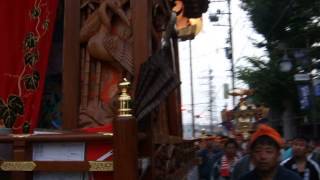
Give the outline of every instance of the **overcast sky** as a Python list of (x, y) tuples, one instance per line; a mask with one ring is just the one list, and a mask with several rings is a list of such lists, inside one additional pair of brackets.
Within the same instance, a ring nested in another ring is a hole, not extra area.
[[(233, 106), (230, 98), (226, 100), (223, 97), (223, 84), (228, 83), (231, 89), (230, 68), (230, 60), (226, 59), (224, 48), (227, 46), (226, 41), (228, 34), (228, 27), (220, 26), (213, 26), (216, 24), (228, 25), (227, 15), (221, 15), (218, 23), (213, 23), (209, 21), (209, 14), (215, 13), (219, 9), (223, 12), (227, 12), (227, 2), (215, 2), (210, 4), (210, 6), (206, 14), (203, 15), (203, 29), (192, 42), (193, 83), (195, 111), (195, 115), (200, 115), (200, 118), (196, 118), (196, 124), (209, 124), (209, 113), (208, 109), (209, 103), (209, 85), (208, 83), (209, 69), (213, 69), (213, 80), (215, 104), (216, 105), (213, 111), (217, 123), (221, 121), (220, 112), (226, 104), (230, 108)], [(255, 40), (260, 41), (264, 39), (252, 29), (252, 25), (245, 12), (240, 7), (240, 0), (231, 0), (232, 21), (233, 33), (234, 56), (235, 66), (246, 65), (245, 61), (241, 58), (245, 56), (262, 56), (265, 52), (260, 49), (254, 48), (252, 44)], [(189, 41), (179, 42), (179, 49), (181, 76), (182, 83), (181, 87), (182, 93), (182, 101), (183, 107), (186, 109), (183, 113), (183, 122), (186, 124), (191, 123), (190, 71), (189, 65), (190, 61), (189, 48)], [(245, 87), (243, 83), (236, 81), (236, 87)]]

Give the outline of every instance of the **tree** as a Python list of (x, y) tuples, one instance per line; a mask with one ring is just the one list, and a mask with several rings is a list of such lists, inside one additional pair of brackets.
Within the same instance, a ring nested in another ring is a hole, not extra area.
[(282, 119), (283, 121), (284, 134), (286, 138), (291, 138), (295, 136), (295, 124), (292, 119), (300, 114), (299, 110), (299, 106), (297, 96), (297, 92), (293, 78), (293, 76), (279, 71), (279, 65), (276, 60), (272, 59), (266, 62), (258, 58), (248, 57), (247, 59), (251, 65), (251, 66), (246, 67), (239, 69), (237, 73), (238, 77), (249, 85), (250, 89), (254, 89), (256, 91), (252, 97), (254, 103), (257, 104), (261, 103), (265, 104), (270, 107), (270, 111), (272, 115), (271, 121)]
[[(266, 0), (242, 0), (242, 8), (247, 11), (252, 22), (255, 30), (265, 37), (265, 41), (256, 44), (257, 47), (264, 47), (268, 50), (269, 61), (264, 61), (259, 58), (251, 57), (246, 58), (250, 63), (252, 67), (240, 68), (238, 71), (238, 78), (249, 84), (250, 88), (254, 88), (256, 92), (253, 98), (256, 101), (265, 103), (270, 106), (271, 111), (278, 111), (283, 112), (284, 116), (288, 119), (296, 116), (289, 113), (301, 113), (299, 110), (296, 86), (293, 77), (296, 72), (285, 73), (279, 72), (279, 62), (288, 49), (299, 49), (304, 48), (308, 49), (310, 59), (320, 59), (320, 50), (319, 46), (320, 38), (320, 0)], [(298, 67), (300, 64), (296, 64)], [(284, 124), (286, 123), (284, 119)]]
[(256, 91), (252, 97), (253, 101), (257, 103), (262, 102), (275, 109), (282, 110), (282, 99), (285, 98), (295, 97), (297, 93), (293, 79), (293, 76), (288, 76), (287, 73), (283, 73), (279, 71), (279, 64), (274, 60), (270, 60), (266, 62), (260, 58), (254, 57), (247, 57), (247, 61), (250, 63), (248, 67), (239, 68), (237, 72), (237, 78), (242, 80), (247, 83), (250, 87), (250, 89), (254, 89)]
[(320, 30), (319, 23), (320, 25), (320, 20), (319, 16), (320, 12), (320, 1), (316, 0), (269, 0), (268, 1), (262, 0), (242, 0), (243, 4), (242, 8), (248, 12), (251, 20), (256, 31), (264, 36), (266, 40), (265, 44), (268, 48), (268, 50), (271, 50), (279, 45), (279, 43), (285, 43), (294, 47), (305, 47), (307, 42), (310, 45), (320, 41), (320, 35), (319, 37)]

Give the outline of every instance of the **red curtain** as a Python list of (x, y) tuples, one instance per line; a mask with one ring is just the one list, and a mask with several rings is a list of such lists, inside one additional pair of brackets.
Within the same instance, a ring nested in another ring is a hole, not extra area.
[(0, 46), (0, 119), (7, 127), (12, 127), (15, 133), (20, 133), (24, 124), (28, 121), (32, 130), (38, 123), (39, 113), (42, 94), (47, 67), (50, 47), (51, 47), (51, 41), (54, 25), (58, 0), (0, 0), (0, 37), (1, 41)]

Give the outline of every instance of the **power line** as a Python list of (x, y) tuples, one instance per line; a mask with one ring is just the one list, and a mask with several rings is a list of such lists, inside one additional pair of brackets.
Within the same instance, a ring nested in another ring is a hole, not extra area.
[[(231, 82), (232, 90), (236, 89), (235, 88), (235, 76), (234, 59), (233, 43), (233, 39), (232, 30), (233, 32), (232, 21), (231, 4), (231, 0), (226, 0), (222, 2), (227, 2), (227, 9), (228, 9), (227, 13), (221, 13), (220, 10), (217, 14), (227, 15), (228, 17), (228, 24), (225, 26), (228, 26), (228, 36), (227, 42), (229, 43), (230, 47), (226, 47), (225, 50), (227, 55), (227, 59), (229, 59), (231, 68), (230, 67), (231, 75)], [(215, 14), (212, 18), (210, 18), (212, 22), (218, 20), (218, 19)], [(235, 96), (232, 97), (232, 103), (234, 107), (235, 105)], [(214, 0), (213, 2), (215, 2)]]

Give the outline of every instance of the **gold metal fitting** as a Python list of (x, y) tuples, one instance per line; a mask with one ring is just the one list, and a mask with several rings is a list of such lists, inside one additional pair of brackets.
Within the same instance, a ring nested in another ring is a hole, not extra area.
[(119, 117), (130, 117), (132, 116), (131, 112), (132, 112), (131, 106), (131, 102), (132, 98), (131, 97), (128, 93), (128, 89), (131, 83), (125, 78), (124, 77), (124, 81), (118, 84), (121, 89), (121, 93), (118, 99), (120, 103), (119, 112)]

